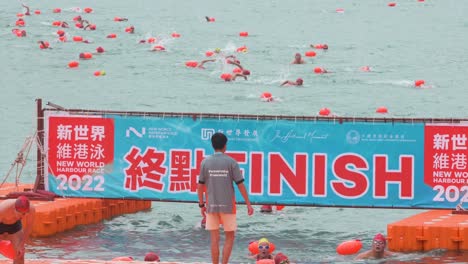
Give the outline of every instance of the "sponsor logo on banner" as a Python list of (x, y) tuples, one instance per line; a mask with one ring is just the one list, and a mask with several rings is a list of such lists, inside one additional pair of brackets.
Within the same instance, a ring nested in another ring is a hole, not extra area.
[(212, 135), (215, 133), (215, 129), (209, 128), (202, 128), (201, 131), (201, 139), (204, 140), (210, 140)]
[(166, 139), (172, 136), (175, 136), (179, 133), (173, 129), (174, 128), (166, 127), (148, 127), (150, 128), (142, 127), (142, 128), (138, 130), (137, 128), (133, 127), (128, 127), (126, 130), (125, 136), (128, 138), (135, 136), (139, 138), (161, 139)]
[(330, 136), (326, 133), (321, 132), (317, 130), (307, 131), (297, 131), (293, 129), (289, 129), (291, 130), (276, 130), (275, 134), (271, 140), (270, 139), (271, 142), (280, 141), (281, 143), (285, 143), (289, 141), (297, 141), (295, 140), (304, 141), (311, 143), (317, 140), (325, 140)]
[(346, 141), (350, 144), (356, 144), (360, 142), (360, 136), (359, 132), (355, 130), (350, 130), (346, 135)]
[(217, 132), (223, 133), (224, 134), (228, 137), (230, 141), (256, 141), (258, 137), (258, 133), (257, 130), (241, 129), (219, 129), (217, 130), (213, 128), (201, 128), (201, 132), (200, 130), (202, 140), (210, 140), (212, 135)]
[(141, 128), (141, 132), (137, 130), (137, 129), (133, 127), (129, 127), (126, 131), (126, 136), (128, 139), (131, 135), (130, 132), (134, 133), (132, 134), (140, 138), (142, 138), (146, 133), (146, 128), (144, 127)]

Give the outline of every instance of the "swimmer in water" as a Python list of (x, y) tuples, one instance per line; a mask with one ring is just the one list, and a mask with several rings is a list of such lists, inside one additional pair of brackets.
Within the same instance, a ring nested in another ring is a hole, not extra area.
[(370, 259), (380, 259), (388, 257), (394, 255), (392, 252), (385, 250), (386, 244), (386, 237), (379, 233), (378, 234), (374, 236), (372, 243), (372, 247), (371, 249), (360, 254), (355, 257), (355, 260)]
[(205, 69), (204, 64), (208, 62), (214, 62), (217, 60), (213, 59), (207, 59), (209, 60), (204, 60), (200, 62), (200, 63), (197, 67), (197, 68), (204, 69)]
[(270, 252), (270, 243), (267, 238), (263, 238), (258, 241), (258, 251), (260, 252), (253, 257), (258, 261), (262, 259), (274, 259), (274, 257)]
[(69, 24), (67, 22), (63, 21), (62, 21), (60, 25), (62, 28), (69, 28)]
[(126, 18), (115, 17), (114, 20), (114, 21), (121, 22), (128, 21), (128, 19)]
[(284, 85), (291, 86), (302, 86), (303, 84), (303, 79), (301, 78), (299, 78), (295, 81), (291, 81), (287, 80), (282, 83), (281, 86), (286, 86)]
[(26, 7), (26, 12), (23, 14), (29, 16), (30, 14), (30, 8), (24, 4), (22, 2), (22, 5), (25, 9)]
[(290, 63), (293, 64), (305, 64), (305, 62), (302, 58), (300, 53), (296, 53), (295, 56), (294, 60)]
[(40, 48), (43, 49), (53, 49), (49, 47), (49, 43), (47, 42), (45, 42), (41, 40), (41, 41), (36, 42), (40, 44)]
[(227, 79), (223, 79), (227, 82), (234, 81), (237, 79), (235, 78), (241, 77), (245, 79), (243, 80), (247, 80), (247, 76), (245, 74), (239, 73), (235, 73), (230, 77), (225, 78)]

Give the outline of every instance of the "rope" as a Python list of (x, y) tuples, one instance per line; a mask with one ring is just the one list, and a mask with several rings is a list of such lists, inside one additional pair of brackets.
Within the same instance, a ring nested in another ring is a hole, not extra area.
[[(2, 187), (9, 177), (12, 171), (15, 167), (16, 165), (16, 175), (15, 180), (16, 188), (19, 184), (19, 178), (22, 172), (22, 171), (26, 164), (26, 160), (29, 154), (30, 150), (31, 149), (33, 140), (31, 139), (34, 137), (27, 137), (21, 149), (18, 153), (16, 159), (15, 159), (0, 185), (0, 187)], [(26, 152), (26, 158), (24, 155), (25, 150)], [(19, 167), (21, 164), (21, 170)]]

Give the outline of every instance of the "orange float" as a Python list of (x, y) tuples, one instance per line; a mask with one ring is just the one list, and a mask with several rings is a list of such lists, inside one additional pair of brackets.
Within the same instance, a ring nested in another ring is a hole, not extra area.
[(239, 35), (241, 37), (247, 37), (249, 35), (248, 32), (247, 32), (243, 31), (245, 32), (240, 32)]
[(209, 51), (205, 52), (205, 55), (208, 57), (210, 57), (214, 55), (214, 52), (212, 51)]
[(63, 36), (65, 33), (65, 31), (61, 30), (59, 30), (55, 33), (59, 36)]
[(269, 92), (263, 92), (260, 97), (262, 101), (267, 102), (272, 102), (273, 100), (272, 94)]
[(414, 84), (416, 87), (420, 87), (424, 85), (425, 83), (425, 81), (423, 80), (416, 80), (415, 79)]
[(114, 33), (112, 33), (108, 35), (107, 34), (106, 38), (115, 38), (118, 36)]
[(69, 68), (75, 68), (79, 66), (79, 62), (77, 61), (72, 61), (68, 63)]
[(159, 45), (155, 45), (157, 46), (154, 46), (152, 50), (155, 51), (165, 51), (166, 50), (164, 46)]
[(86, 52), (82, 53), (80, 53), (79, 56), (80, 59), (85, 59), (85, 60), (93, 58), (92, 57), (92, 53)]
[(198, 63), (197, 61), (187, 61), (186, 63), (185, 61), (185, 65), (188, 67), (192, 67), (193, 68), (197, 67)]
[(34, 14), (38, 15), (42, 13), (41, 12), (40, 10), (36, 10), (35, 9)]
[(127, 27), (125, 28), (125, 32), (129, 33), (133, 33), (134, 31), (134, 27), (132, 26)]
[(244, 53), (248, 51), (247, 47), (245, 45), (243, 46), (242, 46), (236, 49), (238, 50), (235, 50), (239, 53), (245, 52)]
[(230, 81), (232, 79), (232, 75), (229, 73), (224, 73), (220, 75), (220, 78), (226, 81)]
[(83, 40), (84, 39), (80, 36), (73, 36), (72, 40), (73, 38), (73, 41), (78, 42), (82, 42)]
[(53, 21), (52, 24), (54, 26), (61, 26), (62, 22), (60, 21)]
[(319, 115), (322, 116), (329, 116), (331, 114), (331, 110), (328, 108), (323, 108), (319, 110)]
[(315, 66), (314, 71), (316, 74), (321, 74), (326, 72), (326, 70), (324, 68), (320, 67), (316, 67)]
[(25, 21), (21, 19), (18, 19), (15, 23), (16, 26), (25, 26)]
[(382, 107), (378, 107), (376, 110), (376, 114), (377, 113), (385, 114), (388, 113), (388, 109), (384, 106), (380, 106)]
[(22, 17), (25, 15), (22, 13), (17, 13), (16, 16), (18, 17)]
[(174, 38), (179, 38), (181, 35), (179, 33), (175, 32), (174, 32), (170, 35)]
[(83, 24), (82, 24), (78, 22), (75, 24), (75, 27), (79, 28), (83, 28)]
[(286, 207), (283, 205), (277, 205), (276, 208), (277, 211), (280, 211), (284, 209)]
[(147, 42), (148, 40), (148, 43), (155, 43), (156, 42), (156, 38), (152, 37), (148, 38)]
[(388, 3), (389, 8), (390, 7), (392, 7), (396, 6), (396, 3), (395, 2), (392, 2)]
[(83, 9), (85, 13), (89, 13), (93, 12), (93, 9), (89, 7), (87, 7)]
[(233, 69), (232, 72), (235, 73), (241, 73), (242, 71), (242, 69), (241, 69), (237, 67), (238, 68)]
[(53, 11), (53, 13), (61, 13), (61, 9), (59, 8), (54, 8)]
[(316, 56), (316, 52), (312, 51), (307, 51), (306, 53), (305, 51), (305, 56), (308, 57), (315, 57)]
[(360, 240), (356, 239), (354, 240), (345, 241), (338, 245), (336, 249), (336, 252), (341, 255), (349, 255), (356, 254), (362, 247), (362, 243)]
[(342, 8), (337, 8), (336, 11), (338, 13), (344, 13), (344, 9)]
[(66, 36), (60, 36), (59, 39), (59, 41), (64, 42), (68, 41), (67, 40)]
[(0, 254), (1, 254), (8, 258), (13, 259), (15, 258), (15, 251), (11, 242), (11, 241), (4, 240), (0, 240)]

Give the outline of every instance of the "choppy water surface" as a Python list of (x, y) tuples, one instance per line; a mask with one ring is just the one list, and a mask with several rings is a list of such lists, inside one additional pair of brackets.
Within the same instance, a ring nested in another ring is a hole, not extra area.
[[(466, 92), (468, 5), (463, 1), (451, 0), (399, 1), (395, 7), (387, 7), (387, 1), (374, 0), (344, 1), (333, 0), (255, 1), (192, 1), (169, 0), (153, 1), (65, 1), (30, 1), (31, 10), (40, 9), (43, 14), (26, 17), (27, 38), (18, 38), (11, 33), (16, 19), (15, 14), (23, 11), (19, 1), (0, 1), (0, 64), (2, 75), (0, 82), (2, 105), (0, 109), (1, 135), (0, 172), (6, 173), (26, 137), (34, 132), (35, 97), (71, 108), (110, 109), (136, 111), (160, 111), (294, 115), (315, 115), (323, 107), (328, 107), (337, 115), (347, 116), (376, 117), (376, 107), (385, 106), (389, 109), (388, 117), (466, 117), (468, 96)], [(186, 261), (209, 261), (208, 233), (198, 229), (199, 211), (193, 204), (153, 203), (152, 211), (119, 217), (96, 225), (83, 227), (49, 238), (35, 239), (27, 257), (90, 258), (110, 259), (116, 256), (131, 255), (141, 259), (148, 250), (159, 252), (163, 260)], [(244, 207), (239, 212), (239, 230), (231, 259), (233, 263), (247, 262), (247, 243), (264, 236), (275, 242), (278, 249), (299, 263), (341, 263), (353, 261), (350, 257), (336, 256), (335, 249), (337, 244), (347, 239), (362, 238), (367, 249), (374, 234), (386, 231), (387, 224), (419, 212), (415, 210), (389, 210), (289, 207), (283, 211), (268, 215), (258, 213), (248, 219)], [(207, 70), (186, 68), (184, 62), (191, 60), (202, 61), (206, 51), (220, 48), (227, 54), (234, 53), (252, 74), (249, 79), (226, 84), (219, 78), (220, 74), (231, 69), (221, 63), (207, 64)], [(401, 255), (385, 263), (448, 263), (468, 261), (468, 255), (436, 251)], [(65, 29), (70, 37), (79, 35), (93, 43), (58, 42), (52, 22), (61, 19), (73, 26), (72, 17), (79, 15), (97, 25), (97, 31), (85, 31), (75, 28)], [(306, 59), (305, 65), (289, 65), (295, 53), (311, 50), (309, 44), (328, 43), (329, 51), (316, 50), (318, 56)], [(68, 61), (77, 60), (79, 52), (94, 52), (99, 45), (107, 51), (88, 61), (80, 61), (80, 68), (71, 70), (67, 68)], [(152, 36), (157, 37), (167, 52), (150, 52), (152, 45), (137, 43)], [(282, 80), (304, 78), (304, 87), (279, 87)], [(33, 181), (35, 169), (32, 161), (24, 172), (23, 181)], [(272, 103), (260, 102), (259, 97), (263, 91), (270, 91), (277, 100)], [(53, 49), (39, 50), (37, 40), (49, 40)], [(333, 73), (318, 76), (312, 72), (315, 67), (324, 67)], [(76, 13), (76, 7), (89, 7), (95, 9), (93, 14)], [(423, 89), (413, 88), (413, 81), (424, 78), (426, 85)], [(124, 27), (134, 25), (137, 31), (132, 35), (124, 32)], [(248, 46), (248, 53), (235, 53), (236, 47)], [(107, 76), (95, 77), (93, 71), (106, 70)], [(129, 18), (128, 22), (113, 22), (115, 16)], [(205, 16), (216, 17), (216, 23), (206, 23)], [(240, 31), (249, 31), (249, 38), (239, 38)], [(361, 72), (359, 67), (369, 65), (372, 72)], [(52, 14), (52, 8), (62, 7), (62, 14)], [(171, 39), (171, 32), (180, 32), (181, 38)], [(106, 39), (109, 33), (117, 33), (117, 39)], [(337, 13), (336, 8), (343, 8), (345, 13)]]

